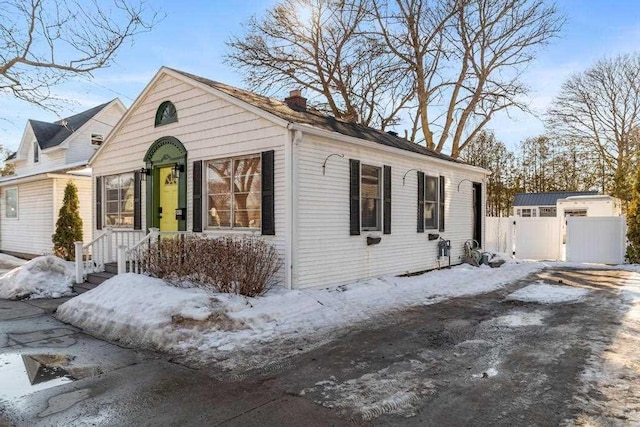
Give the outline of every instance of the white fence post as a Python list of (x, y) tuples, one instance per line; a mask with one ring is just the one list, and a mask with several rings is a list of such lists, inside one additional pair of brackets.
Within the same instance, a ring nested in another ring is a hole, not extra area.
[(118, 254), (117, 265), (117, 271), (118, 275), (126, 273), (126, 256), (127, 246), (125, 245), (119, 245), (117, 251), (118, 251), (117, 256)]
[(79, 284), (84, 282), (84, 270), (83, 266), (84, 264), (83, 255), (84, 257), (83, 250), (83, 242), (81, 241), (74, 242), (75, 248), (75, 284)]
[(113, 234), (113, 230), (112, 227), (107, 227), (105, 233), (105, 238), (107, 243), (106, 252), (106, 258), (105, 263), (109, 263), (114, 261), (113, 254), (113, 242), (112, 238)]

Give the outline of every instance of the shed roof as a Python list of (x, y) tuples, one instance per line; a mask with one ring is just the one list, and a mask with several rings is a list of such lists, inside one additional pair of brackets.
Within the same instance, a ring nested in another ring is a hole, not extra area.
[(598, 191), (560, 191), (556, 192), (526, 193), (516, 193), (513, 203), (513, 206), (556, 206), (557, 200), (575, 196), (580, 196), (597, 195)]
[(246, 103), (292, 123), (306, 124), (321, 129), (326, 130), (396, 148), (444, 160), (462, 164), (466, 163), (454, 158), (410, 141), (404, 138), (360, 124), (340, 120), (315, 110), (297, 111), (290, 108), (284, 102), (231, 86), (176, 69), (171, 70), (236, 98)]

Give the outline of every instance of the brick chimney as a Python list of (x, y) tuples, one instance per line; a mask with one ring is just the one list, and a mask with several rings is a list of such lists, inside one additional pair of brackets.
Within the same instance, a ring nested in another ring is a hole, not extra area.
[(286, 103), (288, 107), (296, 111), (302, 112), (306, 111), (307, 107), (306, 103), (307, 99), (301, 96), (301, 90), (291, 90), (289, 97), (285, 98), (284, 102)]

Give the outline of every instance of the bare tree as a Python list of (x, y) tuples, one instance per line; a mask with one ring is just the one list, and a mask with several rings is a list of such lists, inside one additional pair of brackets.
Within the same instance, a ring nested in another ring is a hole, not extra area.
[(551, 129), (559, 135), (573, 138), (596, 154), (592, 166), (596, 171), (602, 167), (603, 189), (624, 200), (630, 199), (633, 173), (637, 164), (640, 143), (640, 53), (599, 60), (594, 66), (585, 71), (571, 76), (562, 86), (560, 94), (556, 97), (548, 113), (548, 123)]
[(273, 95), (288, 89), (306, 89), (305, 93), (316, 108), (327, 112), (340, 119), (358, 122), (383, 129), (396, 123), (400, 112), (413, 97), (413, 83), (409, 78), (408, 65), (400, 63), (373, 31), (374, 22), (368, 12), (370, 7), (369, 0), (283, 0), (267, 12), (263, 19), (252, 18), (247, 24), (247, 33), (240, 37), (234, 37), (228, 42), (229, 52), (226, 57), (226, 62), (245, 71), (247, 84), (253, 90)]
[(158, 21), (158, 14), (148, 9), (144, 3), (133, 4), (123, 0), (114, 0), (110, 3), (102, 0), (81, 1), (65, 0), (6, 0), (0, 2), (0, 89), (22, 100), (48, 108), (55, 99), (51, 91), (54, 86), (75, 75), (90, 75), (93, 71), (110, 65), (120, 47), (139, 33), (150, 30)]
[(490, 120), (496, 112), (513, 108), (527, 109), (522, 97), (528, 90), (521, 80), (521, 73), (535, 57), (536, 51), (559, 33), (564, 20), (554, 5), (542, 0), (373, 0), (373, 12), (378, 23), (378, 29), (390, 50), (412, 70), (416, 86), (417, 109), (412, 136), (423, 135), (427, 146), (440, 152), (450, 145), (452, 157), (458, 157), (461, 152)]

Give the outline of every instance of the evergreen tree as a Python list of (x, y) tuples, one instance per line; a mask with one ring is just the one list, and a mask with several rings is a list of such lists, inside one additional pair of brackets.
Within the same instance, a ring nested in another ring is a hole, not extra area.
[(627, 255), (628, 261), (632, 263), (640, 263), (640, 167), (637, 170), (635, 184), (633, 190), (632, 198), (627, 213), (627, 239), (628, 237)]
[(59, 216), (56, 225), (56, 231), (52, 238), (54, 246), (54, 253), (58, 256), (66, 260), (71, 260), (75, 259), (75, 249), (74, 242), (83, 240), (83, 224), (79, 212), (79, 203), (77, 187), (72, 181), (69, 181), (65, 188), (63, 204), (59, 211)]

